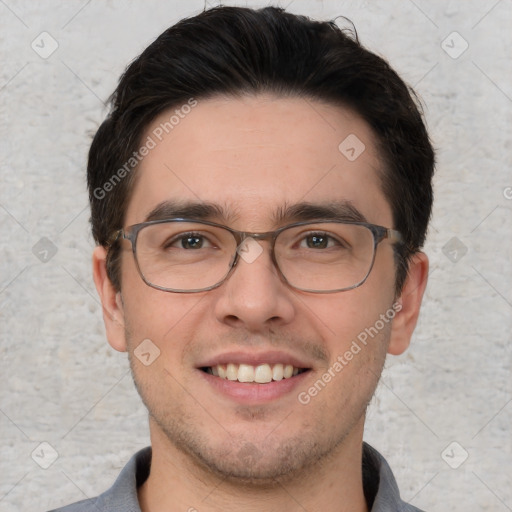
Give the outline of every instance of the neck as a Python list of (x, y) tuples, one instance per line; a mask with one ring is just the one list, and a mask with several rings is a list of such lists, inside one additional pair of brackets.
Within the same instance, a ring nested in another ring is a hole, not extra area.
[(329, 456), (291, 476), (264, 484), (233, 481), (226, 476), (214, 474), (170, 442), (160, 428), (150, 420), (151, 443), (153, 448), (150, 475), (138, 491), (141, 512), (170, 512), (259, 511), (286, 510), (290, 512), (309, 510), (321, 510), (325, 512), (367, 512), (368, 508), (364, 496), (362, 480), (362, 442), (363, 422), (355, 428)]

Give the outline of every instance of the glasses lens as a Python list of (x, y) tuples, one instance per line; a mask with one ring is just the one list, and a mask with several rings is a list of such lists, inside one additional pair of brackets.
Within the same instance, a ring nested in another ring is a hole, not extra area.
[(174, 290), (190, 290), (207, 288), (220, 282), (229, 272), (231, 262), (236, 250), (236, 241), (230, 232), (224, 229), (199, 223), (175, 221), (148, 225), (139, 230), (136, 245), (136, 256), (140, 271), (147, 282), (158, 287)]
[[(236, 241), (232, 234), (226, 229), (196, 222), (170, 221), (145, 226), (137, 233), (136, 258), (142, 276), (148, 284), (161, 288), (176, 291), (197, 291), (209, 288), (221, 282), (229, 272), (237, 249)], [(374, 255), (374, 239), (372, 231), (365, 226), (332, 222), (319, 222), (284, 229), (277, 237), (275, 247), (275, 257), (280, 270), (290, 285), (303, 290), (323, 292), (347, 289), (357, 286), (365, 280), (372, 266)]]
[(372, 231), (368, 228), (360, 225), (336, 223), (314, 223), (306, 225), (298, 226), (282, 231), (276, 241), (275, 252), (276, 260), (282, 273), (290, 285), (300, 289), (314, 291), (329, 291), (340, 290), (354, 287), (360, 284), (367, 277), (372, 265), (374, 254), (374, 239)]

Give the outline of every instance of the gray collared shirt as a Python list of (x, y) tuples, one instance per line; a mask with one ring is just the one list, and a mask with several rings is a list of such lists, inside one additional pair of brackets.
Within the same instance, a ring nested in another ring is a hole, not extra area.
[[(134, 455), (125, 466), (111, 488), (97, 497), (81, 501), (50, 512), (141, 512), (138, 501), (137, 488), (148, 478), (151, 461), (151, 447), (147, 447)], [(363, 483), (365, 496), (371, 512), (422, 512), (418, 509), (401, 500), (396, 482), (392, 472), (385, 459), (372, 447), (364, 442), (363, 447)]]

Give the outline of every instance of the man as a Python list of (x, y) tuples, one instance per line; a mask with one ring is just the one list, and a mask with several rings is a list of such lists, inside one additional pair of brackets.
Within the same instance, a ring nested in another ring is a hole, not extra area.
[(182, 21), (166, 31), (127, 68), (112, 99), (112, 111), (95, 136), (89, 155), (88, 173), (93, 233), (98, 245), (93, 254), (94, 279), (102, 301), (108, 341), (116, 350), (128, 352), (134, 381), (148, 411), (152, 446), (133, 456), (110, 491), (60, 511), (206, 511), (254, 510), (363, 511), (418, 510), (401, 500), (392, 472), (380, 454), (362, 441), (366, 408), (378, 383), (387, 353), (400, 354), (407, 348), (418, 317), (428, 271), (428, 259), (421, 251), (431, 210), (434, 155), (422, 118), (407, 86), (386, 63), (332, 23), (317, 22), (273, 8), (259, 10), (219, 7)]

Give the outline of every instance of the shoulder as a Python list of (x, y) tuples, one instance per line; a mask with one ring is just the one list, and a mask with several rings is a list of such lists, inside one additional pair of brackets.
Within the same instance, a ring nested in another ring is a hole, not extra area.
[(368, 503), (372, 504), (371, 512), (386, 512), (390, 511), (409, 512), (424, 512), (401, 499), (397, 484), (391, 469), (384, 457), (376, 450), (366, 443), (363, 443), (363, 485)]
[(56, 509), (52, 510), (48, 512), (140, 512), (137, 496), (137, 488), (148, 478), (151, 461), (151, 447), (147, 447), (133, 455), (121, 472), (112, 487), (97, 497), (87, 499)]

